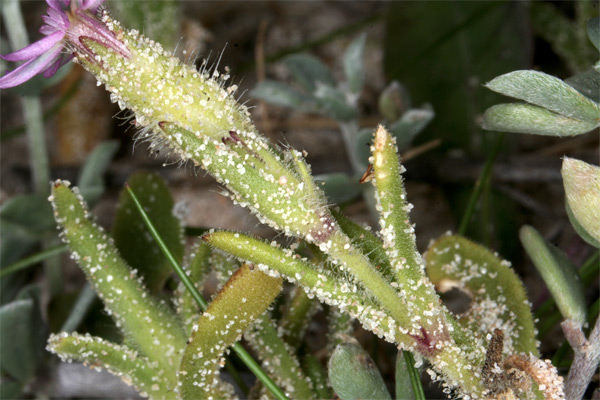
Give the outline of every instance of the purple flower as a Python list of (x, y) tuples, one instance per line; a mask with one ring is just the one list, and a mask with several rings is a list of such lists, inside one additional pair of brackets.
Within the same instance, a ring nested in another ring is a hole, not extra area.
[[(125, 57), (129, 57), (130, 53), (126, 46), (116, 39), (113, 33), (94, 16), (103, 0), (46, 0), (48, 6), (47, 15), (42, 17), (45, 24), (39, 30), (45, 37), (18, 51), (0, 57), (9, 61), (26, 61), (21, 65), (0, 78), (0, 88), (7, 88), (16, 86), (43, 72), (44, 77), (51, 77), (63, 65), (74, 57), (74, 53), (80, 53), (86, 55), (93, 55), (92, 51), (79, 40), (83, 36), (111, 48)], [(67, 53), (62, 52), (66, 44), (71, 45), (66, 48), (72, 50)]]

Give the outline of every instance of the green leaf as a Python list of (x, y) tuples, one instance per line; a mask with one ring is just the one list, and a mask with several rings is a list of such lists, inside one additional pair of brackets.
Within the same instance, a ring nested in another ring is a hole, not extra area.
[(362, 192), (362, 188), (359, 182), (359, 178), (350, 176), (350, 175), (343, 173), (329, 173), (331, 174), (318, 175), (314, 177), (315, 181), (322, 184), (321, 186), (330, 202), (335, 204), (339, 204), (347, 202), (357, 197)]
[(12, 399), (23, 398), (20, 396), (24, 385), (20, 382), (10, 381), (4, 376), (0, 382), (0, 398), (5, 399)]
[(112, 140), (104, 142), (98, 145), (88, 157), (83, 167), (80, 172), (79, 177), (77, 181), (82, 195), (88, 204), (92, 204), (96, 202), (104, 191), (105, 187), (103, 180), (103, 176), (108, 166), (119, 148), (119, 141)]
[(502, 260), (486, 248), (459, 236), (444, 236), (432, 243), (425, 255), (427, 273), (439, 292), (443, 293), (455, 288), (465, 292), (472, 298), (470, 308), (459, 316), (458, 322), (480, 339), (482, 347), (486, 345), (482, 340), (496, 328), (503, 330), (506, 338), (506, 352), (510, 354), (524, 352), (539, 355), (535, 335), (535, 328), (530, 307), (523, 284), (507, 261)]
[(485, 85), (488, 88), (504, 95), (513, 97), (547, 109), (566, 117), (574, 119), (578, 119), (594, 123), (598, 123), (600, 119), (600, 106), (580, 93), (571, 86), (556, 77), (538, 71), (522, 70), (508, 73), (497, 77)]
[(255, 268), (251, 268), (247, 265), (243, 265), (230, 279), (215, 297), (197, 323), (188, 345), (185, 350), (179, 370), (180, 384), (180, 392), (183, 399), (203, 399), (212, 397), (219, 398), (233, 398), (232, 388), (228, 385), (224, 385), (219, 379), (219, 370), (224, 361), (224, 354), (227, 348), (239, 340), (242, 334), (268, 307), (279, 293), (281, 289), (281, 279), (270, 277)]
[[(138, 271), (144, 279), (145, 284), (152, 293), (158, 293), (172, 272), (169, 262), (156, 243), (138, 212), (134, 202), (127, 192), (123, 190), (120, 195), (112, 231), (115, 243), (121, 255), (130, 266)], [(178, 261), (182, 260), (184, 251), (183, 236), (183, 227), (180, 220), (173, 213), (174, 202), (167, 186), (162, 178), (155, 173), (139, 172), (130, 177), (128, 184), (138, 197), (142, 205), (165, 243)]]
[(395, 121), (402, 116), (405, 112), (411, 108), (411, 98), (406, 88), (397, 81), (392, 81), (381, 93), (378, 100), (378, 108), (379, 112), (386, 121)]
[(335, 87), (336, 83), (329, 69), (317, 58), (308, 54), (294, 54), (285, 58), (283, 62), (290, 71), (299, 85), (310, 94), (313, 94), (319, 85), (323, 85), (331, 87)]
[(47, 349), (56, 354), (65, 362), (82, 362), (93, 369), (104, 368), (112, 374), (121, 378), (123, 382), (135, 388), (144, 397), (150, 397), (154, 399), (168, 399), (173, 398), (173, 389), (172, 384), (164, 372), (148, 359), (140, 355), (135, 351), (124, 345), (119, 345), (97, 337), (87, 335), (61, 333), (57, 335), (53, 334), (48, 340)]
[(565, 82), (572, 86), (581, 93), (596, 102), (600, 102), (600, 72), (592, 68), (571, 77), (565, 80)]
[(579, 236), (586, 242), (592, 246), (596, 247), (596, 248), (600, 249), (600, 242), (593, 238), (579, 222), (575, 216), (568, 202), (566, 202), (565, 207), (569, 220), (572, 226)]
[(576, 269), (563, 252), (548, 242), (532, 227), (525, 225), (520, 229), (519, 236), (522, 244), (550, 291), (564, 318), (573, 320), (581, 325), (585, 322), (586, 314), (586, 308), (584, 294), (584, 289)]
[(314, 102), (312, 98), (291, 87), (286, 84), (270, 80), (265, 80), (258, 83), (250, 92), (251, 96), (265, 101), (271, 104), (284, 107), (293, 108), (298, 108), (302, 110), (309, 110), (312, 103)]
[(526, 104), (509, 103), (511, 104), (498, 104), (487, 109), (484, 114), (482, 127), (487, 130), (506, 132), (528, 133), (533, 134), (562, 137), (565, 136), (574, 136), (589, 132), (600, 125), (598, 122), (580, 120), (563, 116), (543, 108)]
[(15, 301), (0, 307), (0, 352), (2, 356), (0, 360), (1, 369), (19, 382), (25, 382), (33, 376), (42, 357), (45, 331), (43, 320), (35, 300), (30, 298)]
[(336, 347), (328, 363), (329, 377), (332, 386), (337, 395), (343, 400), (374, 399), (391, 399), (381, 375), (368, 353), (359, 346), (351, 343), (342, 343)]
[[(57, 181), (53, 186), (50, 198), (54, 207), (56, 220), (62, 231), (62, 237), (72, 251), (73, 257), (80, 266), (104, 303), (107, 310), (123, 331), (142, 353), (153, 362), (157, 362), (159, 367), (168, 374), (174, 385), (175, 373), (173, 366), (179, 361), (179, 353), (184, 347), (186, 340), (184, 332), (175, 314), (151, 295), (121, 257), (109, 236), (91, 219), (91, 215), (81, 197), (72, 191), (61, 181)], [(152, 335), (147, 333), (152, 329)]]
[(564, 157), (561, 171), (564, 185), (569, 216), (572, 221), (576, 219), (576, 229), (585, 231), (584, 238), (592, 237), (592, 241), (586, 240), (591, 244), (597, 247), (600, 242), (600, 167), (595, 166), (573, 158)]
[(350, 105), (343, 91), (333, 86), (318, 84), (313, 94), (318, 104), (323, 109), (320, 109), (320, 113), (324, 114), (338, 121), (347, 121), (356, 117), (357, 112), (355, 107)]
[(596, 48), (596, 49), (600, 50), (600, 17), (590, 19), (587, 23), (587, 30), (588, 36), (590, 40)]
[(389, 131), (396, 139), (396, 145), (401, 150), (407, 147), (418, 134), (432, 121), (435, 116), (435, 113), (430, 105), (426, 104), (420, 109), (412, 109), (403, 114), (401, 118), (394, 122), (389, 127)]
[(32, 194), (13, 196), (4, 202), (0, 208), (0, 221), (4, 224), (12, 226), (12, 229), (18, 229), (21, 235), (27, 236), (33, 238), (41, 238), (42, 235), (54, 227), (54, 220), (51, 207), (47, 200), (47, 196)]
[(352, 93), (357, 94), (362, 90), (365, 75), (364, 66), (365, 63), (364, 58), (364, 52), (366, 40), (366, 34), (362, 34), (351, 43), (346, 49), (343, 56), (343, 66), (348, 86)]
[(121, 23), (131, 29), (136, 29), (141, 32), (147, 37), (150, 38), (164, 46), (166, 50), (170, 51), (175, 49), (181, 37), (181, 31), (182, 21), (179, 1), (173, 0), (147, 1), (139, 1), (120, 0), (116, 1), (112, 1), (107, 4), (112, 15), (118, 16)]

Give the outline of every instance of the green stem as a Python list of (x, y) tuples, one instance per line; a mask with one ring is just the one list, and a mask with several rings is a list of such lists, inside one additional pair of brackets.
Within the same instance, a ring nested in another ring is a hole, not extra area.
[(475, 207), (480, 196), (485, 182), (489, 179), (493, 165), (500, 151), (502, 142), (505, 135), (504, 133), (498, 133), (491, 153), (487, 159), (483, 169), (480, 174), (477, 180), (473, 191), (469, 199), (467, 206), (460, 223), (457, 233), (462, 236), (464, 236), (469, 223), (471, 220)]
[[(186, 288), (204, 312), (208, 305), (189, 278), (181, 266), (172, 254), (162, 239), (147, 215), (137, 197), (127, 184), (126, 188), (148, 228), (165, 256), (173, 267), (179, 277)], [(232, 346), (233, 350), (251, 371), (271, 392), (277, 400), (288, 400), (285, 394), (271, 379), (260, 366), (238, 342)]]
[(42, 251), (12, 264), (0, 270), (0, 278), (11, 274), (36, 264), (37, 263), (66, 252), (68, 249), (67, 245), (62, 244), (56, 246), (47, 248)]

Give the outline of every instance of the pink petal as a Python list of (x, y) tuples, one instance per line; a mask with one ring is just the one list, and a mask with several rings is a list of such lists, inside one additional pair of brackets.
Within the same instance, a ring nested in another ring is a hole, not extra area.
[(41, 55), (46, 52), (62, 40), (65, 34), (62, 32), (55, 32), (29, 45), (22, 49), (6, 55), (0, 55), (0, 57), (8, 61), (23, 61), (32, 59)]
[(55, 10), (50, 8), (47, 11), (48, 15), (54, 22), (58, 26), (63, 27), (65, 30), (69, 25), (69, 21), (67, 16), (64, 12)]
[(63, 2), (60, 0), (46, 0), (47, 3), (50, 8), (55, 10), (57, 11), (61, 11), (63, 8)]
[(43, 75), (46, 79), (54, 75), (58, 69), (74, 58), (74, 55), (70, 54), (72, 55), (64, 55), (62, 56), (58, 59), (48, 68), (44, 71)]
[(82, 5), (81, 9), (86, 10), (90, 9), (94, 11), (96, 10), (98, 6), (104, 2), (106, 0), (82, 0)]
[(60, 31), (65, 32), (67, 28), (59, 21), (58, 22), (55, 20), (47, 16), (42, 16), (42, 18), (45, 23), (39, 30), (39, 32), (43, 33), (44, 35), (48, 35), (57, 31)]
[(2, 89), (16, 86), (30, 79), (35, 75), (42, 71), (52, 63), (62, 50), (62, 45), (57, 45), (37, 58), (32, 59), (23, 64), (0, 78), (0, 89)]
[(43, 25), (39, 30), (39, 32), (47, 36), (53, 33), (57, 32), (57, 30), (55, 27), (48, 25)]

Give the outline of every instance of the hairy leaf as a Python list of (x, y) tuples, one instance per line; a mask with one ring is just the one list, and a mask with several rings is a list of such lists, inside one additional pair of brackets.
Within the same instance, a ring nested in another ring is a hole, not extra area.
[(224, 384), (219, 378), (219, 370), (224, 364), (224, 356), (227, 348), (240, 339), (242, 334), (269, 306), (281, 290), (281, 279), (271, 277), (248, 265), (243, 265), (229, 280), (209, 305), (206, 311), (200, 318), (194, 328), (188, 345), (185, 350), (179, 370), (180, 392), (183, 399), (232, 398), (233, 394), (232, 388)]

